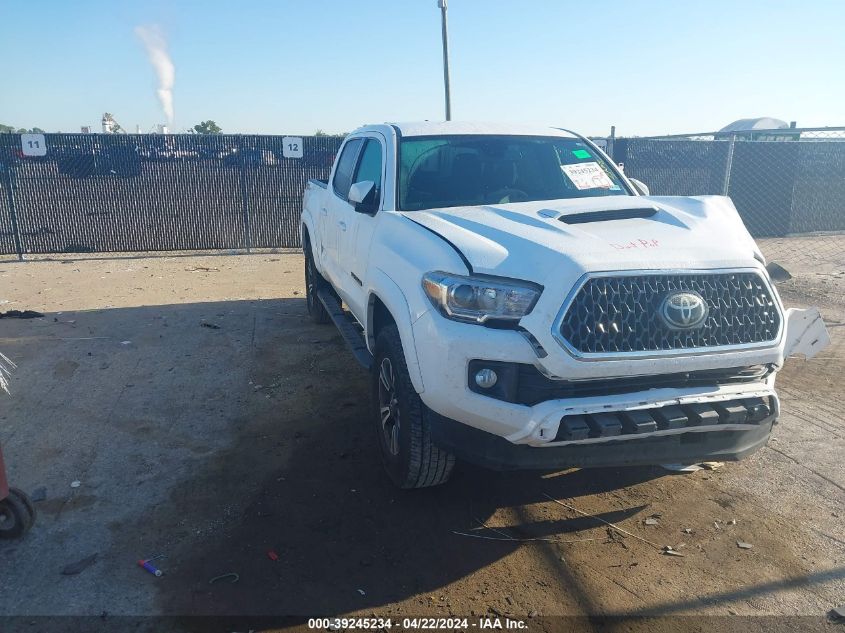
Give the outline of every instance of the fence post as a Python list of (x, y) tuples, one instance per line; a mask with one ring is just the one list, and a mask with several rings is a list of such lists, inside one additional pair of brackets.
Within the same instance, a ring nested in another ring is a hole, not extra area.
[(247, 160), (244, 151), (243, 135), (239, 135), (240, 172), (240, 181), (242, 204), (242, 209), (245, 237), (246, 253), (251, 253), (251, 231), (249, 211), (249, 194), (247, 186), (246, 177)]
[(11, 222), (11, 226), (17, 255), (19, 261), (23, 261), (23, 252), (21, 238), (17, 220), (15, 198), (13, 187), (14, 179), (12, 173), (12, 163), (11, 160), (6, 164), (6, 168), (3, 170), (6, 176), (7, 195)]
[(616, 130), (615, 125), (611, 125), (610, 135), (608, 139), (607, 153), (615, 162), (615, 150)]
[(723, 181), (723, 187), (722, 196), (729, 196), (729, 190), (733, 159), (736, 139), (736, 135), (735, 134), (731, 136), (728, 149), (728, 153)]

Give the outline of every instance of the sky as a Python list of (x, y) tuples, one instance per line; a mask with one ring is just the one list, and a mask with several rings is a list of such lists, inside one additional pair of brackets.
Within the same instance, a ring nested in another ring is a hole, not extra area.
[[(172, 131), (181, 131), (210, 118), (229, 133), (309, 134), (315, 131), (345, 132), (367, 123), (444, 118), (440, 13), (435, 0), (137, 0), (0, 0), (0, 58), (5, 71), (0, 87), (0, 124), (77, 133), (84, 124), (99, 130), (101, 114), (108, 110), (127, 131), (148, 131), (166, 119), (156, 93), (158, 82), (137, 27), (162, 34), (175, 69)], [(448, 0), (453, 119), (528, 123), (567, 127), (589, 135), (606, 135), (614, 124), (618, 135), (647, 135), (712, 131), (740, 118), (770, 116), (808, 126), (845, 125), (845, 36), (845, 1), (713, 0), (701, 1), (671, 0)]]

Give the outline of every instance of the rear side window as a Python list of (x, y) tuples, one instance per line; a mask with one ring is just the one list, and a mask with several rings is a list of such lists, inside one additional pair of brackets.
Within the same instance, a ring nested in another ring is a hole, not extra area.
[(334, 191), (337, 195), (345, 200), (348, 196), (348, 193), (352, 183), (352, 177), (358, 152), (363, 141), (362, 139), (354, 139), (345, 144), (340, 156), (332, 183)]
[(376, 201), (380, 200), (381, 195), (382, 177), (382, 149), (381, 144), (376, 140), (371, 138), (367, 140), (366, 145), (363, 150), (353, 182), (371, 181), (375, 183), (376, 197)]

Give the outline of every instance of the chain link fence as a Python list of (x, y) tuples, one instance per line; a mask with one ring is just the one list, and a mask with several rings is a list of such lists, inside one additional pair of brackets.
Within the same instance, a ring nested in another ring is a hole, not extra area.
[(242, 249), (262, 247), (296, 247), (300, 245), (299, 226), (302, 195), (308, 178), (327, 178), (342, 138), (214, 135), (137, 135), (47, 134), (42, 138), (13, 134), (0, 135), (0, 254), (114, 252), (177, 250)]
[[(327, 178), (342, 137), (284, 137), (280, 136), (48, 134), (42, 137), (0, 134), (0, 254), (159, 251), (298, 247), (301, 198), (308, 178)], [(791, 129), (660, 137), (609, 139), (608, 149), (627, 174), (646, 183), (654, 195), (729, 195), (769, 260), (787, 259), (811, 267), (845, 268), (845, 128)]]
[(730, 196), (749, 230), (757, 240), (767, 258), (775, 261), (787, 259), (804, 267), (823, 266), (833, 269), (845, 267), (845, 128), (802, 129), (789, 128), (727, 133), (706, 133), (678, 136), (610, 139), (609, 148), (616, 162), (623, 164), (627, 174), (644, 182), (654, 195), (696, 195), (713, 194)]

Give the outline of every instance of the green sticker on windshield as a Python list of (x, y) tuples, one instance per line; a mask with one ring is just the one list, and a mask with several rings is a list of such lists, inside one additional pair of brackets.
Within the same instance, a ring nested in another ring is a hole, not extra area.
[(587, 150), (581, 149), (575, 149), (577, 150), (572, 150), (572, 154), (579, 159), (588, 159), (592, 158), (591, 154)]

